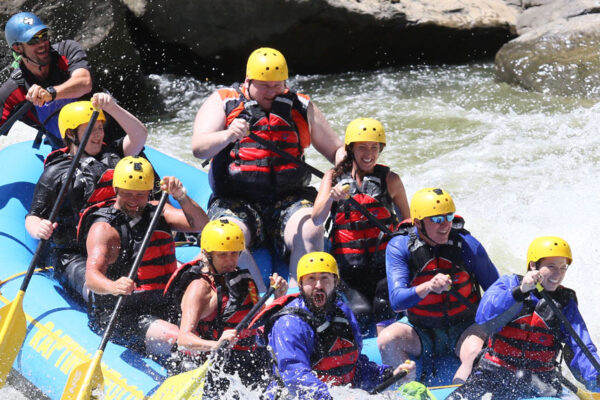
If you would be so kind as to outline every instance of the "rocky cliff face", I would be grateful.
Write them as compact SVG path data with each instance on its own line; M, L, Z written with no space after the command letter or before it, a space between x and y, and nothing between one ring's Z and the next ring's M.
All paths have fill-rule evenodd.
M285 54L292 73L322 73L360 69L372 69L390 65L425 62L453 63L492 56L506 41L515 36L519 0L284 0L64 0L58 1L4 0L0 5L0 27L14 13L24 10L36 12L51 27L54 40L73 37L86 47L96 71L96 78L123 100L131 96L131 92L149 93L142 77L147 74L169 72L219 80L242 79L245 59L253 49L265 45L277 48Z
M521 36L505 44L496 55L496 68L498 77L502 80L528 89L547 93L600 98L600 0L532 0L525 11L519 17L517 23L518 32Z

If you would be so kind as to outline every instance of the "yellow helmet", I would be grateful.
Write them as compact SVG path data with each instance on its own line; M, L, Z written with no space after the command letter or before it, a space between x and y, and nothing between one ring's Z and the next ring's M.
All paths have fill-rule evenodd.
M81 125L89 122L92 114L95 109L92 105L91 101L76 101L78 102L73 102L66 105L60 110L58 121L59 130L62 138L65 138L67 129L76 129ZM106 121L104 113L100 110L97 120Z
M288 79L288 69L286 61L282 53L272 48L263 47L256 50L249 56L247 64L246 78L251 80L253 79L265 81L283 81Z
M214 220L206 224L202 231L201 238L201 248L207 252L218 251L243 251L245 248L245 240L243 232L239 226L225 218Z
M385 132L382 124L377 120L370 118L357 118L349 123L345 132L345 146L355 142L362 142L369 141L381 143L385 146L386 142Z
M562 238L554 236L545 236L543 237L539 237L533 240L530 245L527 254L527 268L529 271L530 261L537 262L541 259L547 257L563 257L567 258L567 264L572 264L572 253L569 244Z
M339 273L337 263L335 259L331 254L324 252L313 252L303 255L297 264L297 280L300 281L303 276L313 273L325 272L334 274L339 277Z
M448 192L440 188L426 188L418 191L412 197L410 205L411 219L417 219L422 220L427 217L452 213L456 212L456 208L452 198Z
M152 190L154 186L154 171L152 166L149 161L142 157L134 156L127 156L120 160L115 167L112 183L114 188L120 188L130 190L137 190L139 191Z

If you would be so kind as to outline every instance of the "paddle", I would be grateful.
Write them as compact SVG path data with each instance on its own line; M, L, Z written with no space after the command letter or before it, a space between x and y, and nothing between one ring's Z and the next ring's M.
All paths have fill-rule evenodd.
M79 364L72 369L67 379L61 398L61 400L67 400L78 399L76 400L90 399L92 390L96 390L99 386L103 391L103 375L101 369L101 359L116 322L126 295L119 295L118 299L107 326L99 346L92 360L86 361ZM168 191L163 191L161 198L140 246L128 276L129 279L134 279L148 245L149 245L152 234L161 216L163 209L168 197Z
M542 285L539 282L535 285L538 291L546 302L548 303L552 310L557 316L563 325L579 346L583 352L589 360L598 373L600 373L600 364L598 361L584 343L580 337L575 331L570 323L566 318L561 310L557 306L544 289Z
M47 240L41 239L38 244L20 288L14 300L0 309L0 387L2 387L6 381L6 377L9 373L25 337L27 329L25 315L23 309L23 298L43 250L46 244ZM50 214L48 220L52 222L55 220L69 188L76 168L82 155L98 116L99 112L94 110L77 151L74 157ZM21 108L28 107L26 105Z
M559 378L562 384L578 396L581 400L600 400L600 393L595 393L584 390L578 387L563 376L559 374Z
M25 102L27 103L22 106L12 115L7 119L0 129L0 136L7 135L9 131L13 125L16 121L21 119L21 117L31 109L34 103L29 102Z
M229 341L224 341L201 367L190 371L173 376L165 380L149 400L165 400L178 399L182 400L191 398L192 394L196 398L201 398L201 393L196 392L203 390L207 372L220 351L229 345ZM247 327L250 321L268 299L275 291L277 287L271 286L268 290L235 328L235 332L239 332Z
M372 395L380 393L407 375L408 371L403 369L398 374L394 375L378 385L372 390L368 393Z

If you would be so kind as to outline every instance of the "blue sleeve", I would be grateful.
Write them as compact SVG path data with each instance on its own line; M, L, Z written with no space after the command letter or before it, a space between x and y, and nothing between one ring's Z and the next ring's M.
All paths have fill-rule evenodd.
M465 268L468 272L473 274L478 282L485 291L500 277L497 269L490 259L484 247L474 237L469 234L465 235L461 234L465 245L462 248L462 253L465 264Z
M522 302L518 302L513 296L512 291L519 283L518 277L515 274L510 276L506 275L501 277L484 292L476 314L475 321L479 324L486 324L489 328L485 330L489 333L497 332L503 328L520 310L522 306Z
M569 347L573 353L573 357L569 363L569 368L573 374L580 382L584 383L587 389L593 391L600 391L598 383L598 372L579 346L574 339L561 324L561 328L565 337L565 345ZM570 323L574 330L595 358L600 361L596 348L592 341L588 330L575 301L572 300L564 307L563 312L565 316Z
M325 384L318 379L311 369L310 355L315 344L314 332L310 326L299 317L291 315L284 315L276 321L269 335L269 343L277 357L277 365L279 373L286 387L294 398L321 400L328 400L332 399Z
M407 244L409 237L405 235L394 237L388 244L386 251L386 272L388 280L389 297L391 306L394 311L399 312L414 306L422 300L418 295L415 288L409 286L412 279L408 262L410 255Z
M379 384L382 382L382 378L386 369L391 367L385 365L381 365L371 361L369 359L366 355L360 354L356 364L356 371L353 383L353 387L362 389L368 392L374 389Z

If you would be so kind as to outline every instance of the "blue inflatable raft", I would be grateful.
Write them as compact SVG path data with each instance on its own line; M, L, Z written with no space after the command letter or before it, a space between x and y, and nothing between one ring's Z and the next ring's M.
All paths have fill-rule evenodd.
M87 315L82 305L72 301L62 288L52 278L51 272L41 271L34 275L24 298L24 309L28 323L26 338L13 366L15 370L51 399L60 399L69 372L76 365L92 358L101 338L87 327ZM21 142L0 150L0 231L0 254L4 255L0 273L0 306L7 304L14 299L38 243L27 234L24 225L24 219L31 202L35 185L43 169L43 162L50 149L46 144L37 149L32 148L32 142ZM166 377L166 370L154 361L124 347L109 343L102 358L102 368L105 381L105 400L116 399L124 400L143 399L154 392ZM188 189L188 194L205 208L211 193L206 173L153 149L147 149L146 153L160 176L173 175L178 177ZM253 254L265 278L275 271L287 277L287 268L284 262L273 257L267 249L260 249ZM191 260L199 251L198 246L181 246L177 248L177 260L184 262ZM374 337L365 340L364 352L374 361L381 361ZM442 388L433 391L438 399L444 399L453 388ZM440 375L443 383L447 378ZM170 200L177 206L175 199Z

